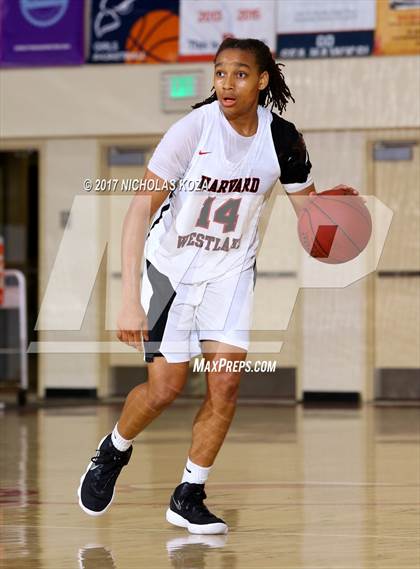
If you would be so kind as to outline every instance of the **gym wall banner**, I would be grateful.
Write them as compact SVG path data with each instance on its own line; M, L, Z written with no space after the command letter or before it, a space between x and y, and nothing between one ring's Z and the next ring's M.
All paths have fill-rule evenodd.
M91 0L89 63L165 63L176 62L178 58L179 15L179 0Z
M280 59L295 58L353 57L360 56L370 56L373 50L376 0L324 0L317 2L310 0L282 0L277 3L277 54ZM384 2L389 0L378 0Z
M205 61L212 60L219 44L225 37L230 36L242 38L251 37L260 39L267 43L274 54L276 49L275 40L275 0L229 0L225 1L209 0L181 0L180 7L180 61Z
M77 65L84 63L84 5L83 1L65 0L49 0L45 2L37 0L0 0L0 65L13 67L20 66Z
M375 38L375 54L379 55L420 54L420 0L377 0L377 20Z

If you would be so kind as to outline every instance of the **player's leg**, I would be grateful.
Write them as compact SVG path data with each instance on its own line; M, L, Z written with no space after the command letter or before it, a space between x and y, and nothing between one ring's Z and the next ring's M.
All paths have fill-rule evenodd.
M217 369L207 373L207 395L194 424L192 445L189 459L201 466L210 467L213 463L230 425L235 410L241 372L240 362L245 360L249 345L249 331L251 327L254 286L254 268L251 268L220 281L209 283L198 312L202 352L206 360L211 363L210 369Z
M222 533L228 531L225 523L208 512L203 503L205 497L204 486L215 458L222 444L231 423L235 410L240 378L239 364L246 358L249 342L249 332L251 325L254 278L253 267L223 280L208 282L201 302L197 309L196 316L202 353L211 366L216 365L216 371L210 371L207 375L207 392L206 397L194 421L192 443L181 484L176 488L166 518L172 523L186 527L193 533ZM218 369L218 361L225 363Z
M96 516L105 513L110 506L114 498L116 481L122 469L129 461L132 451L132 440L172 402L181 391L187 379L189 362L173 363L168 363L165 357L155 357L152 363L148 363L148 379L147 383L135 387L128 395L120 418L112 433L104 437L99 443L96 456L92 458L85 472L82 476L78 490L79 502L80 507L89 515Z
M228 528L225 522L210 512L203 502L206 497L204 486L215 459L222 445L233 418L236 407L241 371L233 371L234 363L245 359L247 352L242 349L215 341L203 341L203 354L206 360L215 363L216 371L207 372L207 391L205 399L196 416L193 426L192 442L187 463L181 483L175 490L171 498L170 505L167 511L167 520L172 524L187 528L192 533L207 534L226 533Z
M121 415L116 426L119 434L122 438L130 442L155 418L167 407L172 403L182 390L187 379L189 366L189 361L177 363L168 363L165 357L155 357L153 362L147 364L148 370L148 382L137 386L127 396Z
M205 399L194 421L193 428L192 444L189 453L190 460L194 463L207 468L212 466L222 445L235 413L241 374L241 371L227 371L234 369L236 362L245 360L247 352L241 348L209 340L203 342L203 354L206 360L212 362L217 371L210 371L206 373L207 391Z
M142 284L142 305L147 313L148 323L148 340L143 342L145 360L148 364L148 382L135 387L128 395L120 418L113 431L100 442L97 456L92 459L82 477L78 491L79 504L84 511L91 515L99 515L105 512L113 501L115 483L123 467L127 464L132 452L132 440L175 399L182 389L187 379L190 355L189 350L189 330L179 330L177 324L180 308L186 306L187 310L187 317L192 318L195 309L185 304L184 295L188 292L184 287L180 287L175 291L169 278L158 270L146 260Z

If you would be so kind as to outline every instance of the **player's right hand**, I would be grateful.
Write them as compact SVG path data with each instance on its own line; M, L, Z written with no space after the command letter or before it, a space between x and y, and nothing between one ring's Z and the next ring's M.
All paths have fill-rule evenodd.
M145 341L149 341L148 328L148 323L146 314L142 306L139 302L134 302L130 303L124 303L121 308L117 320L117 339L138 350L142 350L142 336Z

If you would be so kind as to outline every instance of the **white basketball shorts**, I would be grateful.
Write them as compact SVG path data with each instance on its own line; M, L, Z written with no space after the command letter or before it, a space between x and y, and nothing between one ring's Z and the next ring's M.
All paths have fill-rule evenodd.
M143 341L144 360L151 363L156 356L164 356L169 363L189 361L192 357L201 354L201 340L215 340L247 350L249 346L249 341L256 270L254 266L228 278L215 281L207 281L196 284L175 283L166 275L160 272L146 259L141 291L141 303L147 315L149 332L149 341Z

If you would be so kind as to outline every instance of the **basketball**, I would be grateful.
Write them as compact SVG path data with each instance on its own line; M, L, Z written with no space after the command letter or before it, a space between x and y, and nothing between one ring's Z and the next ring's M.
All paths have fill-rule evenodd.
M368 243L372 232L372 223L370 213L360 197L346 194L340 189L334 189L317 194L304 209L300 212L298 220L298 233L300 241L305 250L313 257L322 262L330 264L338 264L347 262L355 258L364 250Z
M178 58L178 43L179 19L177 15L168 10L155 10L138 19L133 25L127 38L126 43L126 63L169 63L176 62Z

